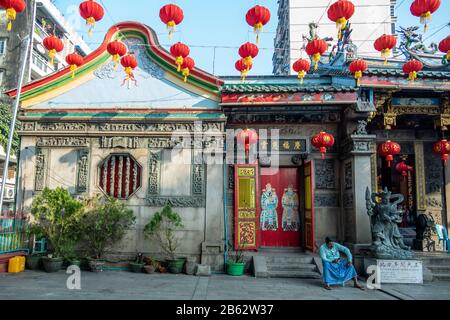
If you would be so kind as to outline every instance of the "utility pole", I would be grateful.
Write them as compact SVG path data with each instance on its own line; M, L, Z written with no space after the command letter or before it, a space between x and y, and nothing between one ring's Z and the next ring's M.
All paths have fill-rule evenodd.
M3 174L1 183L0 194L0 213L3 207L4 196L5 186L8 174L8 171L11 154L11 150L14 134L21 95L26 69L28 62L28 58L32 44L34 28L36 10L35 9L36 1L32 0L31 3L33 10L31 18L31 26L29 35L28 35L21 40L21 47L25 46L24 47L24 53L21 62L20 72L18 80L17 91L13 109L12 116L9 133L7 149L6 150L6 156L3 168Z

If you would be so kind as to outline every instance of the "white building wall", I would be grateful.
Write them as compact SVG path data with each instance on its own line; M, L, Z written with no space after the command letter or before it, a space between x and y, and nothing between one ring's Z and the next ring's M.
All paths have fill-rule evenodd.
M374 40L384 33L392 33L392 25L395 21L391 9L395 4L395 0L352 0L356 8L355 13L351 20L353 32L352 37L353 42L358 48L358 54L368 56L376 56L380 54L374 49L373 44ZM337 31L335 23L328 19L327 13L329 0L289 0L289 21L282 19L279 20L279 24L288 23L290 31L290 62L291 66L300 56L300 50L303 45L302 35L309 35L308 23L315 22L319 24L319 28L318 33L321 38L330 37L334 37L333 45L337 40ZM292 67L290 68L291 75L293 73ZM336 1L332 0L331 4Z

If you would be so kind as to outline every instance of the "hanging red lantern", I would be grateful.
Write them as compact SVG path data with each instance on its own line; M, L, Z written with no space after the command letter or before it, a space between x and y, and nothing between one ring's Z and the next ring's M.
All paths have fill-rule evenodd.
M195 61L191 58L189 57L187 57L183 59L183 62L181 66L181 71L184 78L184 82L187 82L187 79L190 74L190 72L194 69L195 65Z
M447 36L446 38L442 40L439 44L439 50L445 54L446 54L445 60L450 60L450 36Z
M256 5L256 6L252 8L247 12L246 16L246 20L249 25L254 28L254 32L255 32L257 36L256 38L256 42L259 43L260 34L263 30L263 27L270 21L271 15L270 10L264 6Z
M170 50L171 54L175 57L176 60L177 70L179 72L181 71L181 67L185 58L189 56L190 52L190 48L186 45L180 42L177 43L171 46Z
M394 156L398 155L401 151L401 148L399 144L395 142L389 140L379 146L379 152L380 156L385 158L385 159L388 163L388 167L391 167L391 163L394 159Z
M318 62L320 61L321 57L326 51L328 47L328 46L325 40L321 39L314 39L316 40L309 41L306 47L306 51L309 56L311 56L311 58L314 63L314 70L318 70Z
M244 145L245 152L247 157L248 157L251 146L257 143L258 141L258 134L253 130L249 129L245 129L240 131L237 135L237 142Z
M438 155L441 156L441 159L444 163L446 165L449 158L450 150L450 142L445 139L443 139L434 144L433 148L433 152Z
M368 63L364 60L363 59L359 59L354 61L349 65L349 70L354 76L357 81L357 86L361 85L360 84L360 80L362 76L364 71L366 71L368 67Z
M112 59L114 63L114 69L117 70L117 67L120 60L127 52L127 47L123 42L119 41L114 41L107 44L107 50L112 57Z
M323 131L318 134L313 137L312 136L311 142L314 147L319 149L321 154L322 154L322 159L324 159L327 152L327 149L331 148L334 144L335 140L334 136Z
M249 71L250 71L252 67L251 63L249 66L245 61L245 59L240 59L235 63L235 67L241 74L241 80L244 81L247 76Z
M169 38L171 38L173 33L175 30L176 26L180 24L183 20L184 18L184 14L182 9L178 6L174 4L169 4L164 6L160 9L160 13L159 15L161 20L165 25L166 23L167 28L169 31Z
M410 9L411 13L415 16L420 17L420 23L425 25L424 26L424 32L427 32L428 24L431 20L432 18L432 14L436 11L437 11L440 6L441 2L441 0L415 0L411 5Z
M408 165L403 161L396 165L396 171L400 173L402 175L403 179L406 179L407 175L408 177L408 172L412 172L413 171L413 167Z
M64 44L61 39L53 35L44 38L43 43L44 47L48 50L48 55L50 59L50 62L53 66L54 60L55 55L56 57L56 53L61 52L64 48Z
M255 44L248 42L244 44L239 48L239 54L244 60L245 65L249 66L250 68L253 64L253 59L257 56L259 52L259 49Z
M354 15L355 10L355 6L351 1L345 0L339 0L330 6L327 13L330 20L336 23L336 26L338 30L338 38L341 39L342 31L346 28L348 20Z
M131 81L135 82L136 85L136 81L133 70L138 66L138 62L135 57L131 54L127 54L122 57L120 61L122 66L125 68L126 78L125 76L124 82L122 85L126 82L128 82L128 86L130 86Z
M100 21L104 16L104 10L102 6L98 3L93 0L89 0L81 3L79 7L79 11L82 18L86 20L86 25L88 25L89 26L88 35L91 36L94 27L96 22Z
M22 12L26 9L26 2L23 0L0 0L0 7L2 7L6 12L6 18L8 22L7 26L7 30L8 32L12 30L12 22L16 20L17 13L21 13Z
M417 72L421 71L423 69L423 65L420 61L413 59L403 65L403 72L408 75L408 80L413 81L417 78Z
M293 65L293 70L298 73L298 77L300 80L300 84L303 84L303 80L306 74L310 69L311 66L309 61L307 59L299 58Z
M70 69L72 74L72 78L74 78L76 70L83 64L84 60L84 58L80 55L76 53L70 53L72 54L68 54L65 59L68 65L69 64L70 65Z
M396 45L397 41L395 37L396 36L385 34L384 34L377 39L376 39L374 43L374 47L377 51L381 52L381 56L385 59L384 64L387 65L387 59L389 56L391 51Z

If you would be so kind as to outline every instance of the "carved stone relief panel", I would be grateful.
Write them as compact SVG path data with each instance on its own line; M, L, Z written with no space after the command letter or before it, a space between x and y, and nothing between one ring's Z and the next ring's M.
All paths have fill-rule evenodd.
M89 179L89 149L83 149L78 151L78 157L77 178L77 193L83 193L88 191Z
M336 185L334 160L324 160L322 161L316 161L315 171L316 188L319 189L332 190L336 188Z
M314 196L314 203L315 207L339 207L339 203L338 194L336 193L323 193L317 194L317 192Z
M424 152L425 174L425 181L426 203L427 209L438 212L442 212L444 200L443 199L443 173L442 164L440 158L434 155L432 151L433 143L428 143L424 143ZM435 220L436 223L442 224L442 215L437 212Z
M89 139L84 137L39 137L36 143L37 147L87 147L89 144Z
M35 172L35 191L41 191L45 189L46 183L47 174L48 166L49 149L43 148L38 148L36 149Z
M344 186L346 190L351 190L353 187L353 165L351 161L349 161L345 163L344 168Z
M100 148L107 149L117 148L130 149L136 149L141 147L145 147L142 144L142 139L138 137L119 137L115 136L117 137L101 137L100 140Z

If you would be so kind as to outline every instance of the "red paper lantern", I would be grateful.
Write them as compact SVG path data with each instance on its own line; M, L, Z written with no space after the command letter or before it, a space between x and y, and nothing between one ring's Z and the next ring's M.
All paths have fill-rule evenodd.
M253 130L249 129L245 129L240 131L237 135L237 142L244 145L246 155L248 157L251 146L257 143L258 141L258 134Z
M161 20L165 25L166 23L167 28L169 31L169 38L170 38L175 30L176 26L180 24L183 20L184 18L184 14L182 9L178 6L174 4L169 4L164 6L160 9L160 13L159 15Z
M394 159L394 156L398 155L401 151L401 148L399 144L395 142L388 140L388 141L384 143L379 146L379 152L380 156L385 158L385 159L388 163L388 167L391 167L391 163Z
M259 49L255 44L248 42L244 44L239 48L239 55L244 59L244 63L248 66L251 67L253 64L253 59L257 56L259 52Z
M80 55L76 53L70 53L72 54L68 54L65 59L68 65L69 64L70 65L70 69L72 74L72 78L74 78L76 70L84 63L84 58Z
M86 20L86 25L90 26L89 27L88 34L90 36L92 35L92 31L94 27L96 22L101 20L103 18L104 14L104 10L102 6L98 3L93 0L89 0L81 3L79 7L79 11L82 18Z
M423 69L423 65L420 61L413 59L403 65L403 72L408 75L408 80L413 81L417 78L417 72L421 71Z
M254 28L254 32L255 32L257 36L256 38L256 42L259 43L259 38L260 34L262 31L264 26L270 21L271 15L270 10L263 6L257 5L256 6L252 8L247 12L246 16L246 20L249 25Z
M408 172L412 172L413 171L413 167L408 165L403 161L396 165L396 171L400 173L405 180L408 175Z
M303 84L303 80L306 74L310 69L311 66L309 61L306 59L299 58L293 65L293 70L298 73L298 78L300 79L300 83Z
M184 78L184 82L187 82L187 79L190 74L190 72L194 69L195 65L195 61L191 58L189 57L187 57L183 59L183 62L181 66L181 71Z
M123 42L119 41L112 41L114 42L110 42L107 46L107 50L112 57L114 64L115 69L116 69L121 57L125 55L127 52L127 47Z
M447 36L446 38L442 40L439 44L439 50L445 54L446 54L446 60L450 60L450 36Z
M251 70L252 67L251 63L249 66L245 61L245 59L240 59L235 63L235 67L241 74L241 80L244 81L248 74L249 70Z
M124 83L127 82L129 86L132 80L136 83L136 80L133 72L136 67L138 66L138 62L135 57L131 54L127 54L122 57L120 61L122 66L125 68L126 78L125 76Z
M56 53L61 52L64 48L64 44L61 39L53 35L44 38L43 43L44 47L48 50L48 55L50 59L50 62L53 66L54 60L55 55L56 57Z
M23 12L26 8L26 2L23 0L0 0L0 7L2 7L6 12L6 19L8 20L7 29L8 32L12 30L12 21L16 20L17 13L19 13Z
M374 43L374 47L377 51L381 52L381 55L385 60L384 64L387 65L387 59L389 56L391 51L396 45L397 40L396 40L395 36L386 34L384 34L377 39L376 39Z
M450 142L445 139L443 139L434 144L433 148L433 152L441 157L441 159L444 163L446 165L449 158L450 150Z
M186 45L180 42L177 43L171 46L170 50L171 54L175 57L176 60L177 70L179 72L181 71L181 67L185 58L189 56L190 52L190 48Z
M410 9L411 13L415 16L420 17L420 23L425 25L424 26L424 32L428 31L427 30L428 24L431 20L432 18L432 14L436 11L437 11L440 6L441 2L440 0L415 0L411 5Z
M358 87L360 84L360 80L362 76L364 71L366 71L368 67L368 63L364 60L363 59L359 59L354 61L349 65L349 70L354 76L357 81L357 82Z
M327 152L327 149L332 147L334 145L335 141L335 140L334 136L323 131L318 134L313 137L312 136L311 142L314 147L319 149L321 154L322 154L322 159L324 159Z
M351 1L345 0L339 0L330 6L327 13L330 20L335 22L338 29L338 38L341 39L342 31L347 27L347 22L353 15L355 11L355 6Z
M306 51L309 56L311 56L311 58L314 63L314 70L318 70L318 62L320 61L321 57L326 51L328 47L327 42L322 39L314 39L316 40L309 41L306 47Z

